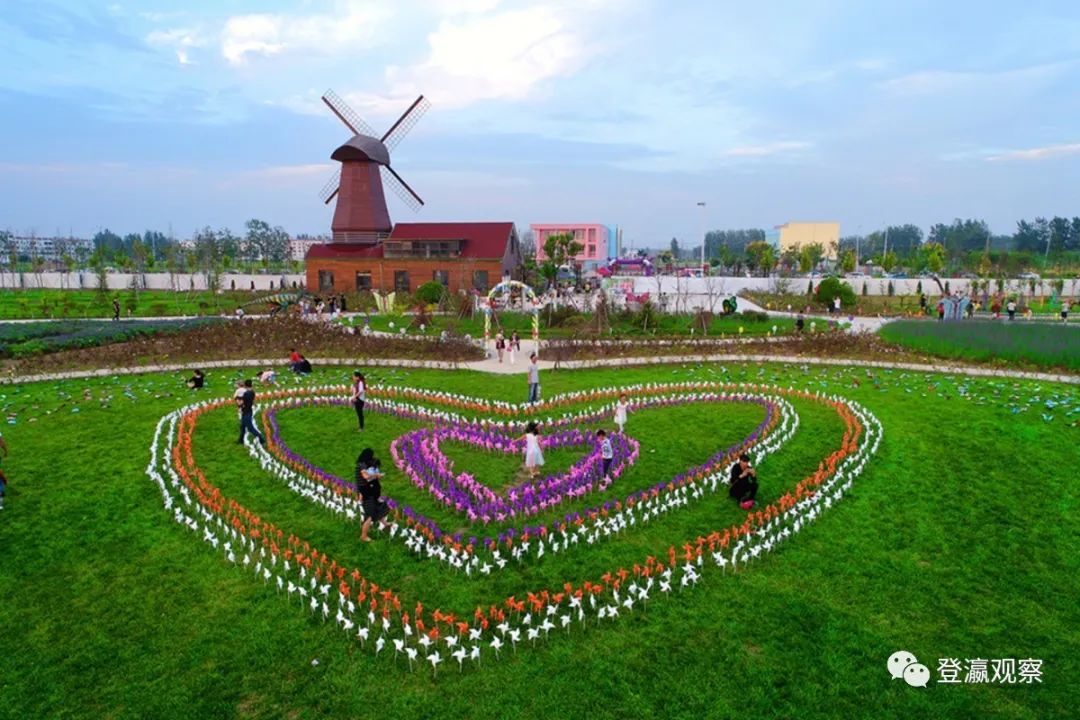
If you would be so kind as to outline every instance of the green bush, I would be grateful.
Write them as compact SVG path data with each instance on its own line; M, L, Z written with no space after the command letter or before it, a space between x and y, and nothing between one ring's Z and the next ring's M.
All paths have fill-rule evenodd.
M444 286L439 282L433 280L420 285L417 289L415 295L418 300L427 304L435 304L439 302L445 290Z
M740 313L740 315L744 321L758 323L763 322L767 322L769 318L768 314L765 312L750 310L745 310Z
M819 302L826 306L831 306L835 298L839 296L841 300L841 305L845 307L854 307L856 300L854 292L849 285L841 281L838 277L833 276L823 279L819 284L817 290L816 297Z

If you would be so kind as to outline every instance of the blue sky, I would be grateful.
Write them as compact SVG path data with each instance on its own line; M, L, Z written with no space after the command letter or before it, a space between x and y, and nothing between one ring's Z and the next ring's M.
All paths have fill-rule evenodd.
M172 228L181 237L204 225L239 227L254 216L297 232L326 232L332 212L316 196L335 167L328 155L349 134L318 100L331 87L377 130L385 129L420 92L431 98L432 109L393 153L394 166L428 203L418 215L390 199L396 220L499 220L620 224L636 246L697 243L703 219L696 202L705 201L708 227L768 227L790 220L840 220L843 233L869 232L885 223L913 222L923 227L958 216L985 218L997 232L1011 232L1018 218L1080 212L1080 10L1074 2L824 0L739 2L674 0L435 0L161 1L3 0L0 13L4 60L0 67L0 229L89 235L102 226L121 232Z

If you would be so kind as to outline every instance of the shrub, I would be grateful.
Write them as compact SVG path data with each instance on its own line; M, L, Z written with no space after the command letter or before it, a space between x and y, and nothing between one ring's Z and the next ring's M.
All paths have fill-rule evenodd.
M864 297L869 295L868 294L868 286L866 281L864 281L862 286L862 290L861 293Z
M767 313L753 310L743 310L740 314L744 321L757 323L760 322L767 322L769 318Z
M819 283L816 295L817 301L826 306L830 306L833 302L834 298L840 297L842 306L851 307L855 305L855 297L854 292L849 285L843 282L836 276L826 278Z
M556 309L551 308L546 312L542 314L544 321L545 327L556 327L563 326L569 318L581 315L573 306L562 306Z
M439 282L433 280L420 285L417 289L415 295L418 300L428 304L435 304L439 302L443 295L444 291L444 286Z
M887 287L887 293L889 297L894 296L895 290L894 283L890 280Z

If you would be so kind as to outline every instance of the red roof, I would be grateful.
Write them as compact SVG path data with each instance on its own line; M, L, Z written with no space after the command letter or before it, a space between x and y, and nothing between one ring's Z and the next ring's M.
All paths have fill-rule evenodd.
M328 244L316 244L311 246L306 256L307 259L350 259L383 258L383 249L381 245L338 243L330 243Z
M415 240L465 240L462 250L462 257L493 259L503 259L515 225L511 222L487 222L485 223L399 223L395 225L388 239L392 241Z

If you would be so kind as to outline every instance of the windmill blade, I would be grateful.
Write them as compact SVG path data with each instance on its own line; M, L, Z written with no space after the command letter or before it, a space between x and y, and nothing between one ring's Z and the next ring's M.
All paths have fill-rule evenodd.
M338 192L340 184L340 168L338 168L324 185L319 193L319 197L323 200L324 204L329 204Z
M366 135L375 138L375 131L332 90L328 90L322 97L323 101L330 109L354 134Z
M384 184L389 185L394 191L410 209L416 212L424 205L423 201L391 167L387 166L380 166L382 173Z
M388 150L393 150L396 146L411 130L430 107L430 103L422 94L390 128L381 139Z

